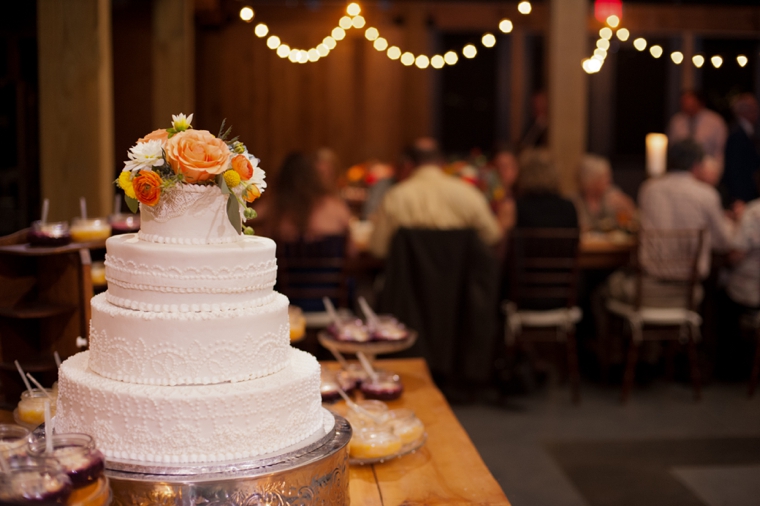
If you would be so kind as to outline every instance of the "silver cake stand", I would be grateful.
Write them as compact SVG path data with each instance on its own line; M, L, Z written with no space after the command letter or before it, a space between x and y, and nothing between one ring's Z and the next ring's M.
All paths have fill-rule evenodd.
M270 506L349 505L348 476L348 443L351 437L351 427L345 419L324 409L324 430L302 442L275 454L265 455L254 460L225 462L199 465L183 464L169 465L107 460L106 471L112 489L113 499L112 506L174 506Z

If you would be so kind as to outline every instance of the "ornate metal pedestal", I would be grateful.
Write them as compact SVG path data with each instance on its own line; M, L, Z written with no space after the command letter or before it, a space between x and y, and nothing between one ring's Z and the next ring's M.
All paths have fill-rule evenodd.
M351 437L351 427L345 419L325 410L325 432L299 444L299 448L289 448L275 455L268 455L252 461L241 461L199 466L184 465L170 466L147 466L143 464L108 461L106 471L113 493L113 506L179 505L184 506L265 506L349 505L348 478L348 443Z

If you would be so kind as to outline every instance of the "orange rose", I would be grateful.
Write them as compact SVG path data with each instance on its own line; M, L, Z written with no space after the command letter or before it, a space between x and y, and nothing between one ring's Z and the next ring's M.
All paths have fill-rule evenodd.
M231 155L228 146L221 140L217 138L207 131L201 130L187 130L176 134L169 139L165 146L166 157L169 164L176 174L183 174L186 183L198 183L213 179L215 175L220 174L228 168L229 160Z
M153 140L159 140L164 144L168 139L168 132L164 129L158 129L139 139L137 142L147 142Z
M253 175L253 167L248 158L241 154L237 154L239 155L234 156L231 163L233 170L235 170L243 181L248 181Z
M137 176L132 181L132 183L137 200L141 203L152 207L158 203L161 193L161 185L162 181L160 177L157 173L149 171L141 170Z
M246 187L242 194L243 199L247 202L252 202L259 198L261 194L258 188L254 185L249 185L251 186Z

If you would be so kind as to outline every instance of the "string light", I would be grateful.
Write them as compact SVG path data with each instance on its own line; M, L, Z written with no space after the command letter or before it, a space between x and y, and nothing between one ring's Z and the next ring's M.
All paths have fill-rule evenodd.
M372 41L376 40L379 36L379 32L376 28L372 27L369 27L365 32L365 36L367 40Z
M248 23L250 23L253 19L255 14L253 9L248 6L246 6L240 9L239 15L242 20Z
M613 14L608 17L606 21L609 26L613 28L617 28L619 26L620 22L620 18L616 15Z
M388 47L388 43L386 39L382 37L379 37L374 41L373 45L376 50L381 51L385 51Z
M314 47L307 52L309 61L314 62L318 61L320 58L320 56L318 52Z
M528 1L521 1L518 5L518 10L521 14L526 15L530 14L532 10L532 6L530 2Z
M671 58L673 62L677 65L681 64L682 63L684 59L684 54L679 51L675 51L671 53Z
M451 65L455 65L458 61L458 56L456 52L452 51L448 51L444 56L444 60L446 64Z
M406 66L410 66L414 64L415 60L414 54L410 52L406 52L402 54L401 59L401 63Z
M387 56L392 60L398 60L401 56L401 49L396 46L391 46L387 51Z
M616 33L618 39L624 42L628 40L630 36L630 33L628 29L624 28L620 28Z
M281 58L286 58L289 56L290 52L290 47L286 44L281 44L276 50L276 54Z
M496 38L492 33L487 33L482 36L482 37L481 41L484 47L491 48L495 46L496 42Z
M705 61L705 58L701 55L697 55L693 56L692 61L695 67L700 68L704 65Z
M340 27L335 27L332 31L331 35L336 41L340 41L344 39L346 35L346 33L344 29Z
M415 61L416 66L421 69L426 69L430 64L430 59L425 55L418 55Z
M361 12L361 7L355 2L348 5L346 11L350 16L356 16L360 14Z
M612 37L613 33L611 28L607 27L603 27L599 32L601 38L609 40Z
M711 62L716 69L721 67L723 60L721 56L716 55L712 57L711 58Z
M608 50L610 46L610 44L609 40L602 38L597 41L596 47L600 49Z
M737 62L741 68L746 66L748 62L748 58L744 55L738 55L737 58Z
M639 51L643 51L646 49L647 45L647 41L643 38L638 38L633 41L633 43L634 47Z
M328 55L330 51L330 49L324 44L319 44L316 48L317 51L320 56L320 57L324 57Z
M267 39L267 46L271 49L277 49L280 45L280 38L275 35L271 36Z
M323 39L323 44L330 50L334 49L337 45L337 43L335 39L331 36L328 36Z
M357 29L361 29L365 26L366 22L365 18L359 15L353 18L352 22L352 26Z
M348 16L344 16L340 18L338 25L341 29L347 30L351 28L353 24L352 18Z
M443 68L446 62L445 61L443 56L439 55L434 55L431 59L431 66L435 68L435 69L439 69Z
M661 57L663 53L663 48L658 45L654 45L650 47L650 54L655 58L659 58Z
M500 31L504 33L511 33L513 29L513 24L511 20L505 18L500 21L499 26Z
M255 26L254 31L255 35L260 38L264 37L268 34L269 30L268 26L264 23L260 23Z
M474 45L470 44L468 44L463 48L462 52L465 57L469 59L470 59L474 58L477 54L477 49Z
M599 48L597 48L594 52L594 56L596 56L602 59L603 60L605 59L607 55L607 51L603 49Z

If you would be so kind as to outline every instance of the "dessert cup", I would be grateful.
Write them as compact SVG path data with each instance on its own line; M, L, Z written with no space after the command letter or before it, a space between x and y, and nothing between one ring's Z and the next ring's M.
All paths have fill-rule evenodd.
M55 415L57 403L57 392L50 389L41 390L36 388L29 391L24 391L21 396L21 399L18 405L18 414L19 420L27 424L37 426L44 422L44 410L45 400L50 402L51 417Z
M416 441L424 434L424 426L421 421L417 418L412 410L408 409L401 409L397 410L393 410L389 412L388 424L394 434L398 436L401 440L403 445L407 445Z
M122 213L110 215L108 220L111 226L112 234L115 235L119 235L129 233L135 233L139 231L140 227L140 214Z
M369 378L362 382L360 389L366 398L387 401L398 399L401 395L403 391L403 386L398 375L386 372L379 371L376 379Z
M31 246L46 247L53 247L68 245L72 240L68 223L64 221L58 222L51 222L43 223L40 221L35 221L30 228L28 235L28 240Z
M378 341L399 341L405 339L409 336L409 332L404 324L400 323L395 317L388 315L380 315L369 327L372 339Z
M105 458L101 452L96 449L93 437L83 434L68 433L70 434L58 434L53 436L53 450L52 455L46 454L46 442L44 438L35 441L29 444L29 455L36 457L51 457L56 460L70 478L73 488L77 489L88 486L101 478L104 473Z
M0 424L0 457L4 458L7 460L13 457L20 457L26 455L26 449L30 436L30 431L23 427L17 425L5 424Z
M349 453L352 458L361 459L372 459L392 456L400 451L403 445L401 439L390 431L388 428L378 427L365 427L356 430L349 444Z
M53 462L45 460L21 459L23 460L9 462L11 469L9 473L0 473L0 505L19 505L40 506L65 505L72 491L71 480L61 468Z
M111 226L105 218L97 218L89 219L75 218L72 222L70 231L72 241L77 243L88 242L107 239L111 234Z

